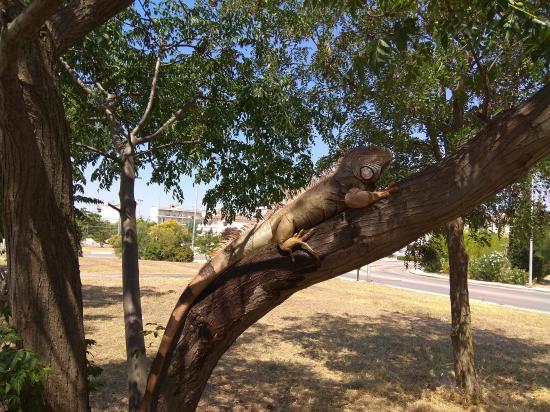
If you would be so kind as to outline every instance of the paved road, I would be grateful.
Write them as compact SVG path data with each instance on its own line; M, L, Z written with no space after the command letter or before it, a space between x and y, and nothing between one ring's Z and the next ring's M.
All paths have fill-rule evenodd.
M432 277L412 274L404 269L402 261L381 260L368 265L368 274L365 266L360 272L360 280L367 281L410 290L448 296L449 292L449 283L447 278ZM521 287L514 287L494 285L489 285L473 282L469 282L470 299L472 299L520 308L550 313L550 290L543 291ZM356 279L356 270L340 276L348 279Z

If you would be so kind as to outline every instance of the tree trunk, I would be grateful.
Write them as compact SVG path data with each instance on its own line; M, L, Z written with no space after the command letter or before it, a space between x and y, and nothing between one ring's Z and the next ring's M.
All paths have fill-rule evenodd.
M136 205L134 189L135 179L135 167L132 147L128 143L123 158L119 195L120 201L120 214L122 234L122 264L123 304L128 375L129 405L129 411L136 411L145 391L147 375L147 363L145 353L144 337L141 333L143 329L139 276L138 255L138 243L136 221Z
M73 211L71 173L68 130L59 89L56 54L48 31L44 30L40 35L25 43L7 67L0 75L0 162L2 182L2 212L8 249L9 291L14 324L22 338L24 348L37 352L52 371L44 386L45 409L53 411L85 411L89 409L81 292Z
M458 386L464 389L468 396L475 397L479 393L474 360L474 350L468 291L468 257L464 242L464 220L460 217L446 224L446 232L449 260L450 293L452 325L451 336L453 351L455 378Z
M318 225L312 237L308 242L322 258L319 266L308 256L299 253L295 263L291 263L287 256L281 256L273 244L263 248L228 270L202 293L188 315L165 374L160 376L158 390L153 403L153 410L171 411L194 410L212 370L221 356L239 335L249 326L297 291L379 259L402 247L430 230L462 215L523 175L530 167L550 153L550 86L546 86L532 98L517 108L494 118L482 132L453 155L421 173L399 183L400 191L373 207L346 211Z

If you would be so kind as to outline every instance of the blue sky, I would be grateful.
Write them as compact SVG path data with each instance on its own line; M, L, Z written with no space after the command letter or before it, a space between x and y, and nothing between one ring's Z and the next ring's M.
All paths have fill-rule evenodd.
M148 166L140 171L140 175L135 184L135 195L137 203L137 216L148 219L150 215L150 209L154 206L165 206L171 203L177 203L170 193L166 193L163 187L157 184L148 184L151 176L152 167ZM91 197L97 198L107 203L118 203L118 191L119 185L118 180L114 181L109 191L100 189L99 183L90 181L90 177L94 168L90 165L85 172L87 183L85 186L85 195ZM194 207L195 199L195 190L193 186L193 178L188 176L182 176L180 180L180 187L182 188L185 198L183 203L183 207L191 209ZM312 159L314 162L324 155L328 154L328 148L320 138L317 138L312 149ZM202 199L205 193L213 185L203 185L198 186L198 210L205 209L202 205ZM94 211L94 205L78 205L92 211Z

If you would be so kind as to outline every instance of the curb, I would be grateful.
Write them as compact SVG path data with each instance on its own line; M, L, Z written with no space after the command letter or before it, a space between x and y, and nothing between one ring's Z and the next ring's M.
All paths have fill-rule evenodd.
M539 292L548 293L550 294L550 288L530 287L523 285L518 285L510 284L495 282L484 281L472 279L468 279L468 283L479 284L488 286L492 286L513 289L530 290L534 290ZM448 276L425 272L419 269L408 269L408 272L415 275L444 279L448 279Z

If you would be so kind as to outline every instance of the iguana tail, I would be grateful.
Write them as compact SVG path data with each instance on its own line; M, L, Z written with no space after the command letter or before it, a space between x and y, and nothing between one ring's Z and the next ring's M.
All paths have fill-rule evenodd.
M139 408L139 412L145 412L149 410L153 395L157 387L159 377L168 363L168 359L174 347L175 339L179 334L183 326L186 315L200 294L213 282L230 267L254 250L270 243L273 237L269 221L263 221L254 226L224 248L200 269L198 273L189 283L181 295L173 310L163 336L156 356L152 364L147 383L146 391Z

